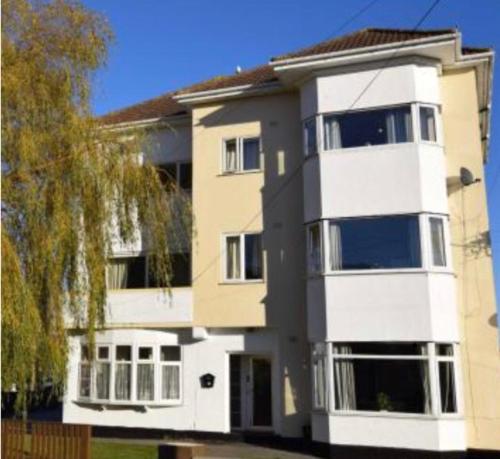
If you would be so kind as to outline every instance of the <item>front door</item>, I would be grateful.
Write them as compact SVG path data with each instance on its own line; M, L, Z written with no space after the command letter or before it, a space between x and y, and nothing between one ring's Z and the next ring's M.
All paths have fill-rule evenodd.
M231 429L236 430L249 430L253 429L262 430L267 430L272 428L272 381L271 359L262 356L230 355L230 409Z
M260 357L251 357L251 382L252 386L251 397L251 413L252 427L259 428L268 428L272 427L272 390L271 363L268 358Z

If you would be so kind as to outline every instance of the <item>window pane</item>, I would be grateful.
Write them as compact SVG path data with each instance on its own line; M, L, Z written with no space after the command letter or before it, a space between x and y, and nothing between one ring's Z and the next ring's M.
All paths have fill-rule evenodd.
M431 217L429 220L430 222L431 239L432 249L432 258L434 266L446 266L446 259L445 248L444 233L443 220L440 218Z
M414 216L394 216L388 217L339 220L331 223L336 227L334 232L330 231L330 245L331 249L330 266L332 270L381 269L406 268L421 267L421 257L418 218Z
M434 109L431 107L419 107L420 116L421 138L422 140L431 141L436 141L436 133L435 122Z
M177 186L177 163L166 163L168 164L157 165L157 169L160 179L160 180L165 187L170 188Z
M245 235L245 279L262 279L262 257L261 236L254 234L252 235Z
M170 286L173 287L191 286L191 253L174 253L170 254L171 270ZM162 282L157 279L157 277L153 271L153 260L151 257L148 266L148 287L167 287L166 282Z
M192 189L192 163L181 163L179 166L179 185L182 189L187 191Z
M180 346L161 346L161 353L160 351L161 357L161 361L180 361L181 359Z
M258 138L254 138L250 139L243 139L243 170L253 170L260 169L260 142Z
M454 347L450 344L437 344L436 347L436 352L438 356L446 356L450 357L454 355L453 348Z
M110 260L107 270L108 289L120 289L145 288L145 256L139 256L137 257L117 258Z
M325 361L322 357L313 361L313 371L314 403L314 408L326 408L326 378Z
M110 364L106 362L96 362L96 397L99 399L109 399L110 372Z
M457 411L455 392L456 391L455 387L454 368L453 362L444 361L438 362L439 368L440 395L441 399L441 412L446 413L453 413Z
M109 358L109 348L106 346L99 346L98 349L98 359L103 360L108 360Z
M162 365L162 399L167 400L178 400L180 397L180 370L179 366L175 365Z
M80 363L79 372L79 397L90 397L91 379L91 368L89 363Z
M119 345L117 346L116 347L116 360L119 361L131 361L131 346L125 345Z
M224 164L224 171L237 171L237 143L236 139L225 140L225 148L224 155L225 153Z
M141 360L152 360L153 356L153 351L152 347L139 347L138 352L138 358Z
M376 145L406 142L412 141L412 131L411 108L409 106L378 110L368 110L325 117L324 125L325 139L325 149L342 148Z
M311 226L308 228L309 236L309 248L308 259L309 271L313 273L321 272L321 235L320 226L316 224Z
M81 350L80 348L81 353L80 360L83 361L88 361L89 359L88 345L81 345Z
M137 400L154 400L154 364L137 364Z
M240 279L241 275L240 270L241 265L240 254L240 236L231 236L226 238L226 274L228 279Z
M118 400L130 400L131 390L131 363L116 363L115 366L115 398Z
M305 152L306 156L313 154L317 152L317 141L316 124L316 120L317 119L313 118L308 120L304 122L304 138Z
M409 413L431 413L431 404L428 368L428 361L408 360L380 360L334 359L334 380L336 409L341 410L372 411L385 411Z
M418 343L391 343L381 342L354 342L352 343L335 343L333 346L333 350L334 354L342 354L344 350L348 349L351 354L362 355L387 355L391 356L402 355L407 355L419 356L427 354L427 348L426 344Z

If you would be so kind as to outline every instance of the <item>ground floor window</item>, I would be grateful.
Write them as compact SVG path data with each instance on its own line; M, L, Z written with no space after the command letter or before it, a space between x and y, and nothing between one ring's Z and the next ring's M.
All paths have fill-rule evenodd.
M181 347L176 345L165 346L121 344L117 345L99 344L96 347L95 359L91 362L87 345L81 345L78 380L78 398L103 402L116 403L128 402L133 403L181 403L181 373Z
M331 409L338 412L346 411L411 413L424 415L457 413L456 376L454 345L450 344L420 343L365 343L327 343L322 345L327 349L321 352L318 344L314 345L312 358L313 368L313 407L318 408L325 407L328 391L328 381L332 382L333 391ZM326 369L324 355L331 353L331 370Z

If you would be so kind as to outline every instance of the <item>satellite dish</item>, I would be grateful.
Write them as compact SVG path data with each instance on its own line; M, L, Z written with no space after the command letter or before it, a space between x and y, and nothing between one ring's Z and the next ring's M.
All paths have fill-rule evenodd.
M479 179L475 179L473 173L468 169L464 167L460 167L460 180L463 186L468 186L479 181L481 180Z

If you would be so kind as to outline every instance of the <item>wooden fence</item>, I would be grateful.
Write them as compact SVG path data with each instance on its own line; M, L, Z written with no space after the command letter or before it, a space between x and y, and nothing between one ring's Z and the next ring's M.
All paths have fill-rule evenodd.
M91 426L86 425L76 425L53 422L28 422L8 420L2 420L1 427L1 459L90 459Z

